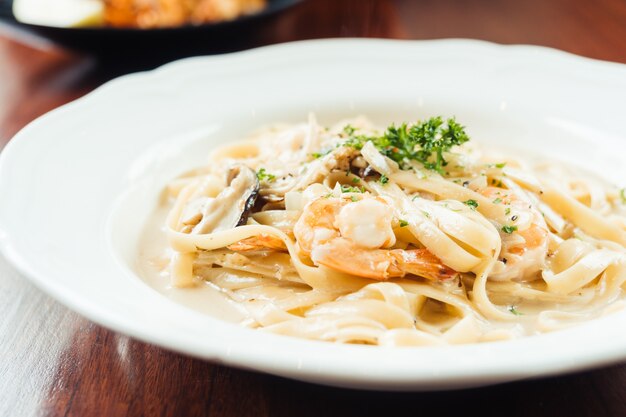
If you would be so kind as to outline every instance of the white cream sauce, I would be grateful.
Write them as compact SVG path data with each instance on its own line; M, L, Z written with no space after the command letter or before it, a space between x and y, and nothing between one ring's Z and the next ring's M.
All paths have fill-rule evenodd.
M165 219L170 207L164 204L155 211L147 222L139 244L140 249L136 267L141 278L151 287L171 300L201 313L223 320L236 323L245 320L248 316L244 308L223 292L209 283L199 280L193 286L186 288L177 288L170 285L169 262L171 252L168 247L167 239L164 230Z

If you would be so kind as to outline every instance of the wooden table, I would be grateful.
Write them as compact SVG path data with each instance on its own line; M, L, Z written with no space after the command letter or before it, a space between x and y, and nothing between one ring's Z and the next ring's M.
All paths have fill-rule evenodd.
M370 393L316 386L210 364L138 342L93 324L42 294L0 257L0 416L202 416L207 415L246 416L446 415L523 416L626 416L626 365L621 365L574 375L463 391L436 393ZM5 25L0 26L0 148L22 127L40 114L83 95L105 81L123 73L154 67L177 56L238 50L265 44L320 37L383 37L409 39L475 38L504 43L523 43L550 46L586 56L626 63L626 0L500 0L309 0L282 14L240 31L226 42L213 39L181 51L146 54L116 60L71 52L37 38L24 38Z

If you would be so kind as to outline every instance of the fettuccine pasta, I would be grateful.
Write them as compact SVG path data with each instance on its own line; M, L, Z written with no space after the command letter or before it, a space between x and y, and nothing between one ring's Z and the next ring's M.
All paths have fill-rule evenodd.
M245 325L278 334L334 342L400 346L456 344L510 339L560 329L622 308L626 277L626 202L623 191L553 163L531 163L511 155L486 152L467 137L463 127L454 120L434 119L380 130L362 116L325 129L312 116L306 124L272 126L247 139L219 147L210 154L207 164L169 183L166 192L171 207L164 226L169 245L167 275L173 287L213 286L245 311Z

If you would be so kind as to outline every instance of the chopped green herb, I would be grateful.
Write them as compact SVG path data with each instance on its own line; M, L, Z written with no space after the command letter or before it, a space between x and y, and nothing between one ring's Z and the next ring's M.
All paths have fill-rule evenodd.
M499 163L495 164L495 167L501 169L505 167L506 166L506 162L502 162L504 163Z
M326 150L312 153L311 156L315 159L321 158L322 157L328 154L332 151L332 149L328 149Z
M518 228L517 226L505 225L501 229L504 233L511 234L517 230Z
M621 189L619 194L621 199L622 204L626 204L626 189L624 188L622 189Z
M346 125L343 129L343 131L346 135L351 136L353 135L356 129L352 126L350 125Z
M498 197L499 198L494 199L493 202L495 204L500 204L502 201L502 199Z
M430 218L431 217L429 213L423 210L421 211L424 216L428 218Z
M356 202L360 200L355 196L353 195L350 197L352 202Z
M342 193L362 193L366 190L362 187L355 187L344 184L343 185L342 183L341 188Z
M444 153L449 152L452 147L466 143L469 139L462 125L456 122L454 118L449 118L446 122L439 116L415 124L409 127L405 122L397 127L393 125L389 126L382 136L372 136L360 135L354 136L354 130L344 128L345 133L351 132L348 139L342 144L360 150L366 142L371 141L382 154L397 162L402 166L406 166L406 161L413 160L420 162L428 169L436 171L443 175L445 173L443 169L448 163L444 157Z
M508 307L509 313L510 311L513 315L520 316L524 314L520 312L516 309L516 307L515 306L510 306Z
M360 183L360 178L356 177L355 176L352 180L353 185L354 184L356 184Z
M476 210L479 205L477 201L472 199L466 201L463 203L472 208L472 210Z
M381 185L382 183L383 185L388 183L389 182L389 178L384 174L381 174L380 181Z
M346 141L339 145L337 146L341 146L341 145L354 148L358 150L361 150L366 142L369 140L366 136L350 136Z
M260 181L264 181L271 182L275 181L276 177L275 175L268 173L267 173L265 168L261 168L257 171L256 175L258 180Z
M405 227L409 225L409 222L405 220L403 220L401 219L399 223L400 225L400 227Z
M505 210L505 215L509 215L511 213L511 209L507 207Z

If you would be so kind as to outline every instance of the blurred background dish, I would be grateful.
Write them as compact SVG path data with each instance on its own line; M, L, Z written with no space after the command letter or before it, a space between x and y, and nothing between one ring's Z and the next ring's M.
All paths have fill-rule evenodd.
M12 0L12 13L16 20L22 23L58 27L107 27L149 29L158 28L170 28L188 25L197 25L235 20L240 17L257 14L267 7L269 0L156 0L152 1L140 0Z
M0 19L10 24L43 36L68 47L100 53L123 53L141 46L142 50L148 48L168 49L168 45L179 45L193 41L212 42L218 37L228 36L256 23L264 18L279 12L302 0L199 0L183 2L179 0L162 0L149 7L138 7L142 3L138 0L44 0L0 0ZM191 6L182 7L183 3Z
M166 27L176 27L186 25L196 25L224 21L229 21L244 16L257 14L267 7L267 0L160 0L149 2L142 0L97 0L96 5L102 5L102 25L116 27L134 27L144 29ZM17 0L21 1L34 1L32 0Z

